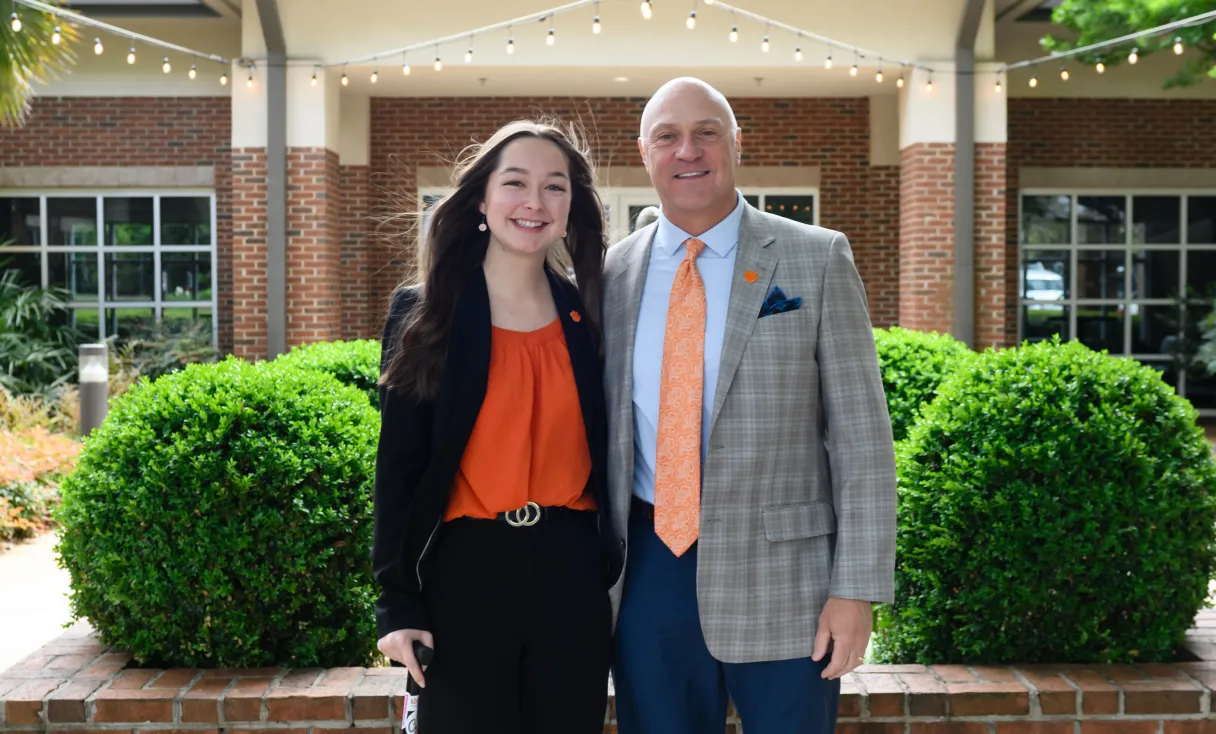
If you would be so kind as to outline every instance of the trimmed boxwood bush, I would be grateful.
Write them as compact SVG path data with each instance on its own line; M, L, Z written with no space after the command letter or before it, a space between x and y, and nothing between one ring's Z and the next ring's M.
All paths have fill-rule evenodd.
M1096 663L1171 660L1204 602L1216 558L1216 467L1193 408L1147 366L1094 352L1081 344L1051 342L985 353L948 377L898 450L900 500L895 604L879 610L876 657L883 662L950 663Z
M194 365L150 383L143 380L113 404L105 423L89 437L74 473L63 484L62 537L58 549L71 576L71 606L75 617L87 617L104 642L130 652L138 664L187 667L354 666L370 663L375 649L371 568L372 484L378 416L361 393L327 375L268 362L252 365L230 357L218 364Z
M923 405L933 401L938 384L958 365L960 360L972 354L967 345L946 334L906 329L896 326L889 329L874 329L877 354L895 441L903 440Z
M380 374L381 347L378 340L365 339L349 341L319 342L295 347L290 351L278 357L275 361L299 368L321 371L332 375L344 384L354 386L367 395L372 406L378 410L379 400L377 381Z

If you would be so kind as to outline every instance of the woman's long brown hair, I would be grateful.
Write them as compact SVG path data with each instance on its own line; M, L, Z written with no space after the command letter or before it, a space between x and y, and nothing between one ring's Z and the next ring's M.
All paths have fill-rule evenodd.
M442 377L453 313L464 286L475 269L481 267L487 250L490 234L477 229L483 218L478 208L485 195L488 179L498 166L502 151L512 141L526 137L548 140L561 148L568 161L571 184L571 207L564 245L555 245L550 252L550 267L561 279L566 277L566 266L571 266L596 349L602 349L601 296L604 288L602 271L606 247L603 205L594 186L595 176L588 148L574 128L546 122L517 121L504 126L483 143L467 148L455 170L455 191L435 205L417 260L418 268L413 285L421 285L418 301L390 338L396 346L379 382L422 399L434 399Z

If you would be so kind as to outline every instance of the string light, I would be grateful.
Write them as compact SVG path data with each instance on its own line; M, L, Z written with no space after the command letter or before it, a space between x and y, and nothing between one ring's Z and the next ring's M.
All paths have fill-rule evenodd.
M1098 74L1104 74L1106 69L1105 65L1099 57L1099 59L1096 64L1096 70Z
M100 38L95 38L94 51L95 55L100 55L104 52L104 48Z
M191 80L195 80L197 76L197 70L196 65L192 65L188 73L188 75Z
M765 35L761 45L762 52L766 53L770 51L770 47L769 36Z
M995 83L995 93L1000 94L1002 93L1002 84L1000 78L998 77Z
M643 0L640 7L640 11L644 19L649 20L653 17L653 9L651 0Z
M796 62L803 62L803 54L800 46L797 46L794 53L794 58Z
M901 74L898 78L896 84L897 87L902 89L905 83L904 76Z
M135 48L136 47L132 46L127 56L127 63L132 66L136 61L136 55Z
M856 77L858 74L859 68L857 64L858 63L854 63L850 70L850 76Z
M465 63L471 63L473 59L473 48L471 45L467 50L464 59Z
M601 27L600 16L596 15L593 21L592 28L593 34L601 34Z
M411 72L411 68L405 58L403 53L402 72L403 76L409 76Z
M1038 82L1037 75L1032 74L1032 75L1029 81L1029 87L1033 88L1037 87Z
M1175 42L1173 48L1175 54L1180 55L1184 52L1184 48L1181 37L1176 37Z
M314 69L310 82L311 86L315 88L318 83L317 75Z
M226 86L228 83L228 76L226 72L222 72L220 80L221 85Z
M168 74L171 72L171 66L168 58L166 56L163 60L162 69L163 73Z
M513 37L509 37L507 44L506 51L507 55L513 55L515 48L513 40Z
M833 59L830 53L826 57L824 67L829 70L833 68Z
M933 85L932 76L930 75L926 83L926 89L927 93L933 93Z
M437 55L435 59L434 66L434 70L438 72L442 70L442 63L441 58Z
M1133 65L1137 63L1138 59L1138 47L1134 47L1132 50L1128 58L1128 62Z
M1060 76L1063 81L1068 81L1070 77L1069 73L1067 69L1061 66Z
M546 44L549 46L553 46L555 43L555 33L554 29L550 28L547 35L546 40Z
M251 70L248 76L247 81L247 88L251 89L254 85L253 75Z
M53 45L57 46L62 42L62 37L60 27L57 25L55 25L51 40Z
M884 76L883 72L881 68L879 68L876 74L875 78L877 83L882 83L884 80Z
M23 26L18 13L14 11L11 15L10 22L10 26L13 32L20 32Z
M342 86L349 86L349 80L347 75L345 69L343 69L343 73L340 82Z
M378 80L378 68L371 73L370 79L370 83L375 84Z
M737 25L733 25L729 35L729 40L733 43L737 42L739 37L738 32Z
M696 11L691 9L689 16L686 20L686 27L691 30L695 29L696 25Z

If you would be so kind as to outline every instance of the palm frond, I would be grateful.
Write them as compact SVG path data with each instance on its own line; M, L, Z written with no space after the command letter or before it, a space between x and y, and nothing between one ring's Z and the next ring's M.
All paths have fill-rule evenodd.
M11 0L0 0L0 126L22 126L28 115L34 82L45 84L49 79L67 71L76 59L75 48L81 36L75 24L63 21L52 14L34 10ZM23 26L20 31L12 31L9 21L13 11L17 13ZM57 26L62 39L58 45L52 43L52 36ZM58 0L45 0L49 4L58 4Z

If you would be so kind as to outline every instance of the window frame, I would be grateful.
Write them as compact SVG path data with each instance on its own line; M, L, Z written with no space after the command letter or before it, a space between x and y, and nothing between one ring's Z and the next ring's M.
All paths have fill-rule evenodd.
M1017 285L1016 313L1018 344L1026 338L1024 310L1027 305L1057 305L1068 309L1067 326L1070 339L1077 339L1077 311L1079 307L1124 306L1122 348L1111 356L1128 357L1144 364L1176 366L1176 356L1166 353L1134 352L1133 318L1139 307L1211 305L1209 300L1187 298L1185 294L1188 281L1187 253L1193 251L1216 252L1216 243L1189 244L1189 206L1191 198L1216 197L1216 189L1202 188L1068 187L1027 187L1017 191L1016 269ZM1121 243L1078 244L1078 199L1087 197L1123 197L1125 209L1125 232ZM1027 250L1066 252L1068 257L1068 296L1055 301L1023 298L1024 255ZM1069 242L1037 245L1023 243L1025 199L1037 197L1070 197ZM1113 251L1122 251L1124 265L1122 298L1078 298L1078 254L1086 251ZM1136 297L1132 289L1136 253L1147 251L1178 253L1178 285L1182 294L1179 299ZM1179 199L1178 243L1135 243L1134 199L1139 197L1166 197ZM1187 397L1187 369L1176 371L1177 391L1180 396ZM1216 408L1197 409L1203 417L1216 416Z
M216 190L206 188L132 188L112 189L100 188L12 189L0 188L0 198L39 199L39 245L11 245L0 248L0 252L18 254L36 253L40 255L40 286L45 289L49 283L50 256L65 253L89 253L97 256L97 299L90 301L71 300L68 304L72 310L96 311L98 320L97 339L103 342L108 338L106 312L110 310L152 309L154 320L161 323L165 308L210 309L212 347L218 347L218 246ZM207 253L210 258L211 300L176 301L164 299L159 274L163 277L162 255L175 253ZM210 243L202 245L165 245L160 243L162 232L161 211L163 198L187 198L208 199ZM151 245L105 245L105 199L152 198L153 212ZM48 199L70 199L93 198L95 203L97 242L92 245L48 245L49 236ZM105 255L119 253L151 253L153 257L153 298L149 300L116 300L108 298Z

